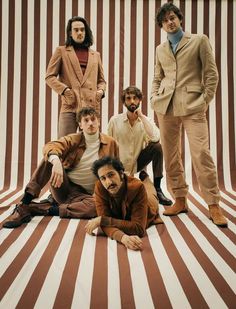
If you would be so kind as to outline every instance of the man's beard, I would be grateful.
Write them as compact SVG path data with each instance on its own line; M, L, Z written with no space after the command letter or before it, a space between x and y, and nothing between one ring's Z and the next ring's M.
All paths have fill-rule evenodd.
M131 112L134 113L136 109L137 110L139 108L140 104L140 103L136 105L134 104L132 104L128 106L126 104L126 108Z
M83 43L78 43L74 41L72 37L71 38L71 45L76 49L83 48L87 48L87 47L86 45L84 40Z

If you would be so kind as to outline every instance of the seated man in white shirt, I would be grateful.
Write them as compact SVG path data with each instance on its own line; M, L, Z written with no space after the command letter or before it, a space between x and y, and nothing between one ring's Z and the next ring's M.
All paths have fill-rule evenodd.
M161 180L163 176L163 156L161 144L159 142L160 137L158 128L153 121L143 114L140 107L140 104L142 100L142 93L136 86L131 86L122 91L121 99L127 109L127 112L113 116L110 120L108 126L108 135L112 136L119 144L120 159L124 166L125 171L129 176L143 170L151 161L152 163L154 184L160 204L165 205L171 205L172 201L165 196L161 188ZM139 176L142 181L145 176L145 171Z

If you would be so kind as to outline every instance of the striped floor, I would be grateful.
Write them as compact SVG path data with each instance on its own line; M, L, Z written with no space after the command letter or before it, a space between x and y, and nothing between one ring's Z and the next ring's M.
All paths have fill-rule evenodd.
M143 252L134 252L98 233L98 237L86 235L84 231L86 220L60 219L56 217L34 217L30 223L13 230L0 229L0 254L1 258L0 271L0 308L84 308L219 308L235 308L236 300L236 259L236 195L222 191L222 201L221 206L229 222L228 228L217 228L208 218L208 211L201 198L195 191L190 190L188 202L190 210L188 214L182 214L173 218L162 216L165 224L151 227L147 231L147 236L143 237L144 247ZM0 216L1 222L8 216L14 206L4 210ZM160 206L161 214L165 208Z

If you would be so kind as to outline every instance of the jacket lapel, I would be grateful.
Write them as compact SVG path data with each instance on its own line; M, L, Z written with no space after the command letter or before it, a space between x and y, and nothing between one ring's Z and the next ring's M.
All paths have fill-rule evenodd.
M163 43L164 54L169 56L173 58L174 60L175 58L173 52L172 52L170 44L168 40L167 41Z
M88 55L88 61L86 69L82 79L82 83L80 84L82 84L86 81L91 70L95 61L94 62L95 53L93 51L89 50Z
M181 49L188 43L190 38L190 34L187 32L186 31L179 43L177 48L176 53Z
M76 55L76 54L73 47L72 46L68 46L66 49L71 63L75 73L81 85L83 79L83 75L78 58Z

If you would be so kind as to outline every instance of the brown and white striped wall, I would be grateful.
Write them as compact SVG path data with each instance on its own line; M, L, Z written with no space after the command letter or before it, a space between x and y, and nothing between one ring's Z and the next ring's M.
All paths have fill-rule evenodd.
M208 114L211 152L218 169L220 187L222 197L221 206L229 224L228 229L218 229L208 218L207 206L200 196L191 162L188 144L183 133L183 158L190 190L188 202L191 211L174 218L163 217L165 225L149 228L144 239L144 251L132 252L106 237L94 237L84 234L85 221L60 219L56 217L35 217L29 224L13 230L0 229L0 308L155 308L235 308L236 300L236 218L236 98L236 0L180 0L174 2L184 13L184 30L195 33L204 33L209 36L215 56L220 76L219 86L214 100L210 105ZM0 0L0 18L1 22L0 43L0 223L9 215L22 194L24 188L41 157L43 144L57 137L57 123L60 104L57 95L46 86L44 78L47 64L55 48L64 43L67 20L76 15L85 17L91 26L95 40L93 48L101 53L107 84L107 92L102 104L102 130L105 134L109 117L124 110L119 98L122 88L136 84L144 93L142 109L149 117L155 117L149 103L149 97L153 75L155 47L167 38L154 23L156 9L166 1L150 0ZM161 214L165 207L160 207Z

